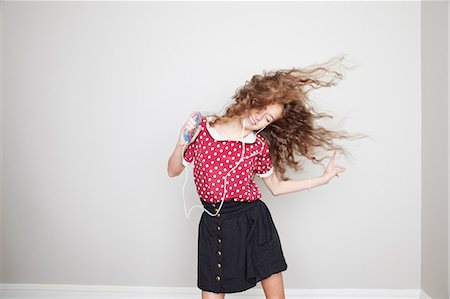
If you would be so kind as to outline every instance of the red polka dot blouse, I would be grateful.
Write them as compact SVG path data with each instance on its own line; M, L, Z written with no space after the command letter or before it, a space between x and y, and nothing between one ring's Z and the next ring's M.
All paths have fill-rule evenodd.
M214 128L210 126L204 116L201 122L201 130L199 134L193 142L187 146L181 163L186 166L195 161L194 166L194 180L198 194L201 200L209 202L220 202L223 196L225 177L226 175L226 184L225 201L231 200L238 201L254 201L260 198L261 194L257 184L253 180L255 173L260 177L266 177L272 174L274 170L267 143L263 136L254 134L254 132L249 133L245 138L238 140L227 140L221 137ZM244 159L239 163L242 153L242 141L244 141Z

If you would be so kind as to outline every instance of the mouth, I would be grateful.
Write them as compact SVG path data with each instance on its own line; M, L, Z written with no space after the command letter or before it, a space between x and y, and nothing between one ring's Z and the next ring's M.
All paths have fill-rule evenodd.
M256 125L256 121L254 120L252 116L249 116L249 118L253 125Z

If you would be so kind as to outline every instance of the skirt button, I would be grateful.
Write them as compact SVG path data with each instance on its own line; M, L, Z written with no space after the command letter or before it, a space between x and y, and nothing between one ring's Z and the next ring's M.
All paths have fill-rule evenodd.
M218 243L221 243L223 241L219 238L217 239Z
M221 231L219 230L221 230L220 226L217 226L217 230Z
M216 280L219 281L220 281L221 277L220 279L220 276L216 276Z
M217 268L221 268L222 265L219 263L217 263Z
M218 256L221 256L222 254L220 250L217 251Z

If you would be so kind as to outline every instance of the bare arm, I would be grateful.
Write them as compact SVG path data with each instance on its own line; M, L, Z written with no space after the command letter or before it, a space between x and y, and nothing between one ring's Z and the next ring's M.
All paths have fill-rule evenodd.
M185 151L188 145L184 146L186 142L184 139L184 134L185 130L193 130L195 127L195 122L193 118L194 114L193 112L190 117L186 123L182 128L180 132L179 138L171 155L168 161L167 171L170 178L171 177L177 176L184 170L185 166L182 163L182 153L184 149ZM196 139L201 130L200 124L197 129L192 138L191 143Z
M275 171L267 177L263 177L263 181L267 187L274 196L300 191L307 190L307 189L326 184L334 177L345 171L345 168L339 165L334 164L336 153L335 151L323 175L318 177L308 178L304 179L294 180L280 181L275 172Z
M179 176L178 175L183 171L185 167L182 163L182 157L183 145L181 145L177 142L173 151L168 161L168 167L167 169L169 177Z
M308 185L311 188L322 185L328 183L329 179L327 179L324 175L308 179L290 180L284 181L280 181L274 171L270 176L263 178L262 177L263 181L267 187L274 196L306 190L308 189Z

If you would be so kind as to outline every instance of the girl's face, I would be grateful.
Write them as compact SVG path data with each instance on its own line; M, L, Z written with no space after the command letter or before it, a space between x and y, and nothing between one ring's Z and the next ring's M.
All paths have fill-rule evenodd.
M271 104L260 110L254 109L250 110L250 111L247 115L242 118L245 120L245 128L252 130L258 130L265 127L275 121L282 118L283 107L281 104L275 103L276 104Z

